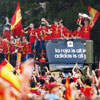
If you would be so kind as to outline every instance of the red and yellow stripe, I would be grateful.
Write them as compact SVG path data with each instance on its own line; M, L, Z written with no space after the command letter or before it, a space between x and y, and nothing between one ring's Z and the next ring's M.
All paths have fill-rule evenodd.
M1 65L0 72L0 77L11 84L12 86L13 87L18 90L20 90L20 82L17 76L13 74L14 69L12 65L5 59L1 64L0 67Z
M65 89L66 89L65 92L65 100L72 100L71 90L70 86L70 82L69 77L66 78Z
M21 21L22 19L20 6L19 2L17 2L17 7L15 12L11 20L11 31L12 31L17 28L21 25Z
M90 6L88 6L88 11L90 15L93 19L94 24L95 24L99 16L99 12Z

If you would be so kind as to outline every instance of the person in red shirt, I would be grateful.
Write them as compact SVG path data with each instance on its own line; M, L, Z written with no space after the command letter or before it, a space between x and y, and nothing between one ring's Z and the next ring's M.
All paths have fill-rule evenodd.
M63 37L68 40L70 40L68 39L72 37L72 30L67 30L66 34L65 32L63 36Z
M38 88L37 90L36 83L37 82L32 81L31 83L31 87L30 91L32 94L41 95L41 92Z
M56 22L55 20L53 25L51 25L52 35L53 33L53 39L61 38L61 35L58 23L57 21Z
M9 45L10 58L11 61L16 61L16 52L17 54L16 50L15 43L13 39Z
M26 42L24 41L26 41L26 37L23 37L22 40L22 44L21 42L22 48L21 47L22 57L22 61L24 61L25 55L26 57L25 50L25 46Z
M6 36L7 40L10 41L10 37L11 35L9 31L7 30L6 29L3 33L3 36Z
M67 35L68 28L63 25L63 21L61 19L59 22L59 28L61 33L61 37L62 39L65 38L66 33Z
M45 40L49 39L48 38L48 34L47 33L48 29L45 24L45 23L42 22L41 25L40 30L39 34L40 32L40 53L42 53L45 49Z
M21 44L21 39L18 37L16 40L16 49L19 51L17 52L21 52L22 45Z
M28 29L28 30L29 31L23 32L25 33L29 33L29 38L32 48L32 52L34 52L34 44L36 40L36 34L35 36L36 33L36 29L35 31L34 24L32 22L28 27L24 28L24 31ZM31 28L29 29L27 28Z
M32 51L31 43L26 39L25 40L24 51L26 55L24 60L26 60L30 58L30 55Z
M91 24L90 25L87 19L84 21L84 25L81 24L81 19L79 23L79 24L82 29L82 38L85 39L90 39L90 31L93 27L94 25L93 20L91 20Z
M55 39L61 38L60 27L59 29L59 24L57 20L54 20L54 24L50 25L46 20L45 18L42 18L42 21L46 23L47 27L51 28L52 34L52 38Z
M42 25L42 31L44 39L45 40L51 39L51 32L49 28L45 26L47 25L43 24Z
M2 42L3 48L3 52L6 56L8 52L8 42L6 38L4 36L4 38Z
M37 61L39 57L40 47L40 42L42 39L40 36L41 29L41 25L40 27L36 29L36 39L35 48L36 54L35 57Z
M21 28L20 37L24 37L25 33L24 35L24 29L22 29Z
M37 78L42 79L47 79L46 73L43 69L41 72L41 75Z
M81 27L78 27L77 30L74 31L72 35L74 37L72 38L78 39L76 38L81 38L82 36L82 34Z
M87 84L83 87L85 88L81 88L81 92L85 95L86 99L89 100L93 95L93 89L92 88L94 87L91 86L92 84L91 80L87 79L86 79L85 83Z

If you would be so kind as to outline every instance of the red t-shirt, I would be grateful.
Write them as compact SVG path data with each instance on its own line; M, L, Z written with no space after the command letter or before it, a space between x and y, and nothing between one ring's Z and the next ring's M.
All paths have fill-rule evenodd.
M100 83L99 81L98 88L100 91Z
M76 29L73 33L73 36L82 37L82 31L78 32Z
M28 32L30 35L30 43L35 43L36 38L35 34L36 30L35 29L31 30L33 29L29 29ZM31 36L32 35L34 36Z
M21 46L21 41L17 41L16 44L17 46ZM19 53L20 51L21 53L21 48L19 47L17 47Z
M39 76L41 77L37 77L40 79L47 79L47 76Z
M66 36L64 37L70 38L72 33L72 29L71 31L67 31L67 33L63 34Z
M82 26L82 38L85 39L90 39L90 33L91 27L89 26Z
M2 43L3 47L3 53L7 53L8 51L7 43L4 39Z
M24 48L24 52L27 53L31 53L32 51L31 43L26 43Z
M98 77L100 77L100 70L98 70Z
M50 29L46 27L43 31L43 36L45 41L46 40L51 39L51 34L48 34L49 30Z
M37 28L36 31L39 39L42 40L43 40L42 37L43 35L42 30L44 30L40 27L41 28Z
M59 26L51 25L52 34L52 38L55 39L62 37L61 36L60 30Z
M60 31L62 31L62 34L66 34L68 30L68 28L64 26L63 27L59 26Z
M11 35L9 31L5 31L4 30L3 35L6 36L7 40L11 41L10 40L10 37Z
M41 93L41 91L39 89L31 88L30 91L32 94L40 95Z
M21 38L22 37L24 36L24 32L21 31L20 34Z
M81 88L81 92L88 98L86 99L90 99L92 97L93 93L92 92L92 88L90 86L86 85L85 88Z
M17 48L13 45L11 43L9 46L11 55L15 50Z

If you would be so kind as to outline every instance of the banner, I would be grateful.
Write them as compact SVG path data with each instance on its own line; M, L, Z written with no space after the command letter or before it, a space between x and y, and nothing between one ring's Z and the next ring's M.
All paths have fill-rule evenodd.
M48 40L46 43L46 53L48 60L49 64L72 64L77 62L78 63L85 63L86 57L86 53L85 40L80 39L78 40L79 39L74 40L70 39L71 40L64 40L59 39L55 40Z

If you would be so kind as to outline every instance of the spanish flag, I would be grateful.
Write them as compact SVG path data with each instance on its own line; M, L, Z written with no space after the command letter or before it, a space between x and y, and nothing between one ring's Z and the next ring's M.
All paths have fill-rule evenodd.
M1 64L0 67L0 77L11 84L11 86L15 88L15 89L19 91L20 89L20 83L18 78L19 77L13 74L14 69L12 65L5 59Z
M14 68L6 59L1 63L0 67L0 71L3 67L6 67L9 71L13 71L14 69Z
M20 6L19 2L17 2L17 7L15 12L11 20L11 30L13 34L13 35L18 36L19 36L20 33L22 29L22 25L21 22L22 18Z
M65 89L65 100L72 100L71 90L70 86L70 82L69 77L66 78Z
M99 12L90 6L88 6L88 11L90 15L93 19L94 24L95 24L99 16ZM90 21L90 23L91 23L91 22Z

